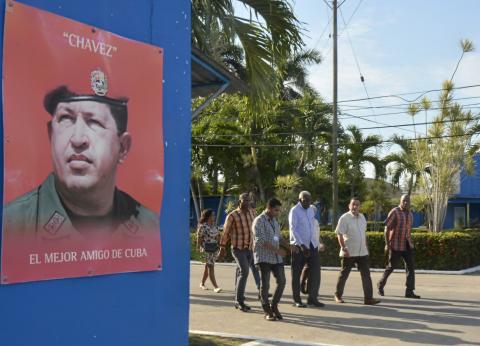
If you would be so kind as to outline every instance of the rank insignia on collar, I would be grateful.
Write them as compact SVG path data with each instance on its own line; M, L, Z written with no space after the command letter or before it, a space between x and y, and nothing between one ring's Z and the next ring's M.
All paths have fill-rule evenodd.
M124 222L125 227L132 233L136 234L138 231L139 230L139 226L134 222L130 220L126 220L128 221Z
M46 231L52 235L55 235L57 232L61 227L67 218L65 217L56 211L55 211L48 221L43 227Z
M90 77L90 84L92 89L96 95L100 96L104 96L107 94L108 90L108 81L107 77L103 71L99 69L95 69L97 70L92 71Z

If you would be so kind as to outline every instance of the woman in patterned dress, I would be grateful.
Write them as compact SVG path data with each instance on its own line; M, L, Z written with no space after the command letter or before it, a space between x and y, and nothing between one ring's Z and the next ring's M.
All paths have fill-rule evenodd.
M205 290L209 289L204 284L209 276L214 288L214 292L219 293L222 289L217 285L214 272L214 267L217 254L216 252L209 252L205 251L204 246L205 243L218 243L219 237L219 231L217 226L215 226L215 212L211 209L206 209L202 211L197 230L197 245L200 252L204 253L205 263L205 267L200 287Z

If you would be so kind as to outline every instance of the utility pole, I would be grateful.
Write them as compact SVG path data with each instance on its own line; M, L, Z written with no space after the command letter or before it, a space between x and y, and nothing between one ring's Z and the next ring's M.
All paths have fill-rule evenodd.
M338 96L337 91L338 87L337 78L338 80L337 71L338 60L337 53L337 0L333 0L333 109L332 132L332 196L332 228L335 229L337 224L338 204L338 168L337 155L338 139L337 108Z

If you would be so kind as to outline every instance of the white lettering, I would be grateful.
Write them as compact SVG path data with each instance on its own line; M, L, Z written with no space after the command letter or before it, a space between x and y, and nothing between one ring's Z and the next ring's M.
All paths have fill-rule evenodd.
M108 250L89 250L87 251L82 251L81 257L80 260L83 261L105 260L106 260L110 258L110 251Z
M74 250L69 252L61 252L45 253L45 263L56 263L73 262L77 261L77 254Z
M68 41L70 46L75 47L75 45L72 39L77 36L73 34L69 34L71 35L68 35Z
M31 254L29 256L30 261L29 262L31 265L36 264L41 264L41 262L39 260L39 255L35 253Z
M91 53L92 49L91 43L90 39L86 38L88 39L85 39L85 44L82 48L86 50L89 50ZM82 39L84 39L83 37Z
M112 252L112 258L114 259L118 259L123 257L123 249L113 249Z
M64 32L62 37L66 38L68 45L72 47L84 50L87 50L95 54L99 54L103 56L112 57L112 53L117 51L117 47L104 43L106 42L95 41L94 39L86 38L82 36L71 33Z
M148 257L147 252L145 248L137 248L133 249L131 248L125 250L125 257L128 258L135 258Z
M84 41L85 41L84 37L76 36L77 40L77 44L76 46L77 48L81 48L84 49Z
M110 46L112 45L107 45L108 49L105 55L109 57L112 57L111 51L113 47L115 51L116 49L117 48Z

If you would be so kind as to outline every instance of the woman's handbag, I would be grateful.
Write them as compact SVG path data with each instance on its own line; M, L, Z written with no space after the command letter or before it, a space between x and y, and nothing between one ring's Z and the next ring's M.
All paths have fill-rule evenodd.
M204 251L210 253L214 253L218 251L219 247L217 242L204 242L203 247Z

